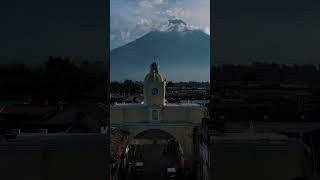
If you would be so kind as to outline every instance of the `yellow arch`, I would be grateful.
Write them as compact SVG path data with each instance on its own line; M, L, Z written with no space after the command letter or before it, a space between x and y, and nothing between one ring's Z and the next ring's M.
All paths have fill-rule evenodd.
M140 133L141 133L145 131L153 129L158 129L168 133L173 136L177 140L181 147L183 152L186 154L193 154L193 128L191 127L186 127L182 128L178 127L163 127L151 128L153 127L147 128L132 127L124 129L126 130L130 133L129 136L129 142L134 142L134 137Z

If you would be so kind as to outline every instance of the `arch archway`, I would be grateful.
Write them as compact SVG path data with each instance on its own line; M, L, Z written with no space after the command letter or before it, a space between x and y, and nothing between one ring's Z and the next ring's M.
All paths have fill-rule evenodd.
M134 136L134 139L160 139L164 140L175 139L175 137L169 133L163 130L157 129L148 129L150 130L146 130L139 133Z
M193 152L193 127L165 127L161 126L163 127L134 127L126 128L126 129L130 134L129 139L129 143L132 144L152 144L153 140L158 138L151 138L158 136L156 132L159 132L160 136L164 136L173 137L178 142L181 147L181 150L182 154L187 155L191 155ZM159 143L165 143L168 141L164 138L159 138ZM141 136L145 137L146 135L149 139L138 139L134 137L141 137ZM149 134L154 134L152 135Z
M176 137L173 131L165 129L149 128L151 129L143 129L145 130L140 129L136 131L132 131L131 141L129 151L130 156L132 157L133 161L141 161L146 164L146 168L154 168L154 172L157 168L157 171L161 170L162 171L167 167L171 166L178 168L183 166L182 158L183 152L182 148L179 141ZM150 160L160 162L159 166L154 167L150 164ZM143 160L147 159L147 161Z

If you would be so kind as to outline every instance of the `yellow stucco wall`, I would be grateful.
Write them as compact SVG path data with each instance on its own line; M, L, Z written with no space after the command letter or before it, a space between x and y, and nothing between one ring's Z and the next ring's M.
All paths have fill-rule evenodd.
M111 109L110 114L110 122L111 124L123 122L124 118L124 111L121 109Z
M140 110L134 110L136 111L130 110L126 110L127 114L127 116L125 120L123 121L128 122L147 122L149 118L148 113L148 112L143 109L138 109Z
M146 82L145 80L144 90L144 94L145 102L150 104L150 105L154 104L159 105L163 105L165 102L165 82ZM152 92L153 87L158 89L158 93L157 95L153 95Z
M167 132L173 136L174 136L181 146L185 154L191 155L193 151L193 127L149 127L148 128L144 127L124 127L121 129L127 130L130 134L130 143L134 143L134 137L138 134L144 131L152 129L159 129L164 131Z
M147 74L144 83L144 104L127 104L112 106L111 108L110 115L111 125L113 125L123 129L129 131L131 140L139 133L149 129L159 129L167 132L174 136L181 146L185 154L191 154L193 151L193 130L195 126L200 126L205 111L204 107L195 105L165 104L166 85L165 78L158 71L157 67L152 66L149 74ZM152 110L157 110L160 114L160 120L151 120L151 114ZM152 89L157 87L158 91L157 95L152 94Z
M160 116L160 121L157 122L150 120L150 111L148 107L144 108L135 108L111 109L110 115L111 125L116 124L121 126L121 124L125 124L122 129L124 129L130 132L130 137L131 139L139 133L146 130L151 129L158 129L163 130L169 133L175 137L180 144L185 154L191 155L193 151L193 130L194 126L199 126L204 115L204 107L200 107L196 108L192 107L191 108L185 107L181 108L173 107L166 107L161 109ZM155 123L160 124L160 126L154 127L143 127L143 124L149 125ZM142 127L130 126L131 122L133 126L134 124L139 123ZM172 124L177 125L182 125L179 127L170 127Z
M173 123L178 122L183 123L195 123L200 124L201 120L204 116L204 107L194 108L176 108L164 107L166 108L161 108L160 117L160 122L165 123ZM115 109L117 108L111 108L110 115L111 124L112 123L133 123L142 122L140 123L155 122L150 119L150 109L147 107L143 108L135 108L131 109L127 108Z

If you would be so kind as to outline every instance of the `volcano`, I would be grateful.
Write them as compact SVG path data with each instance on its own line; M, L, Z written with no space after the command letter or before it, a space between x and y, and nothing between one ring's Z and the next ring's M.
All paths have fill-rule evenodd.
M158 63L161 71L167 78L168 80L175 81L208 81L210 72L209 68L210 62L210 36L201 30L191 30L187 28L181 28L174 26L165 31L154 30L131 42L125 45L112 50L110 55L111 59L110 67L111 73L110 71L111 80L115 80L119 81L127 79L136 80L140 81L144 79L144 75L149 71L149 67L154 61Z

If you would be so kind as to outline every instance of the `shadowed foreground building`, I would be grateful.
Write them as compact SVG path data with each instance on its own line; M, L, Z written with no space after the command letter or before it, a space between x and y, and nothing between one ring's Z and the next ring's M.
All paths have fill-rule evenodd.
M214 179L225 180L241 179L278 180L292 180L296 178L301 178L310 179L314 174L314 165L312 154L312 147L307 144L302 137L302 134L310 129L307 125L302 123L288 124L282 127L269 123L259 123L254 127L249 128L237 125L232 125L226 124L226 131L222 133L210 130L210 128L205 129L205 135L201 138L200 145L201 173L204 180ZM317 129L313 127L312 129Z
M69 180L74 179L78 180L99 179L107 179L109 156L107 152L109 138L103 134L47 134L43 135L39 134L28 134L20 134L16 136L0 136L0 157L1 161L0 166L0 179L6 179L45 180Z
M76 107L63 104L50 105L46 104L23 104L25 103L13 104L8 103L2 106L0 110L0 122L1 126L0 141L0 156L1 160L0 167L0 179L24 179L28 180L59 179L107 179L109 172L109 163L110 157L108 152L109 142L109 138L104 134L99 133L99 128L103 125L100 121L104 120L105 116L101 116L101 114L105 115L104 110L98 106L90 104L83 108Z
M12 104L8 103L0 107L0 133L9 133L13 131L18 132L29 132L35 133L35 132L58 133L96 133L100 132L100 128L103 124L105 117L105 111L99 107L99 104L94 104L84 103L85 105L52 104L51 105L43 104L32 104L22 103Z

